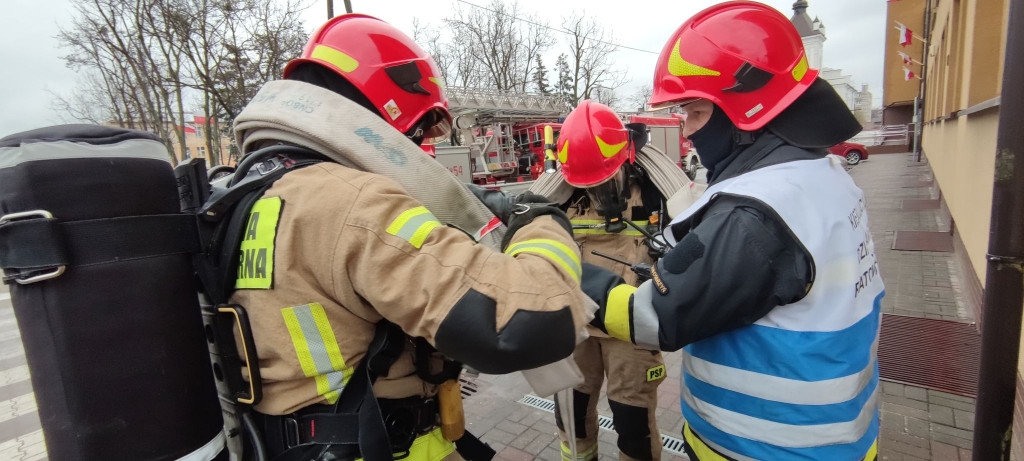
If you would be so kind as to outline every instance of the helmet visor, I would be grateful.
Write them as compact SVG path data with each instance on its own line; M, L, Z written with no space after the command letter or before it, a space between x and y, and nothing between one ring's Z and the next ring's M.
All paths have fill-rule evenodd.
M650 108L646 110L649 112L661 110L668 108L679 106L684 106L697 100L702 98L682 98L684 99L679 99L662 102L653 104L649 104Z
M422 145L431 145L447 141L450 137L452 129L452 123L449 115L443 108L436 107L424 114L419 125L423 130L423 136Z
M625 211L627 199L626 195L627 177L623 169L621 167L617 172L604 182L586 189L587 196L589 196L594 208L601 216L610 217L614 217L619 215Z

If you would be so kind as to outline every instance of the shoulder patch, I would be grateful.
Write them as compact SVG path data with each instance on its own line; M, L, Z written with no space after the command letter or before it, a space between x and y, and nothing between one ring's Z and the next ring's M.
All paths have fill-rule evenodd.
M278 225L283 204L281 197L269 197L258 200L250 211L240 248L240 254L235 289L271 289L273 285L273 270L276 232Z
M660 294L665 295L669 292L667 285L663 282L660 276L657 271L657 264L653 264L651 268L652 281Z

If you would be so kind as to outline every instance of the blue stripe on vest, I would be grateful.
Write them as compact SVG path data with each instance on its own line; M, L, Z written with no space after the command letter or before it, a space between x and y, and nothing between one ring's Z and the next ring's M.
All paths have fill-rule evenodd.
M703 439L709 441L735 453L761 460L803 460L814 461L823 460L852 461L862 459L879 435L879 417L876 411L868 430L858 441L847 444L838 444L801 448L782 447L733 435L719 430L700 417L684 403L681 403L682 412L685 419L695 433Z
M815 381L839 378L856 373L864 369L872 358L869 345L877 337L883 292L875 299L872 311L862 319L846 329L832 332L801 332L757 325L752 325L711 337L686 346L687 352L694 356L716 364L794 380Z
M720 408L762 419L792 425L815 425L847 422L856 419L878 385L878 372L876 364L873 378L857 396L845 402L825 405L807 405L791 404L762 399L721 388L704 382L684 372L684 384L694 397Z

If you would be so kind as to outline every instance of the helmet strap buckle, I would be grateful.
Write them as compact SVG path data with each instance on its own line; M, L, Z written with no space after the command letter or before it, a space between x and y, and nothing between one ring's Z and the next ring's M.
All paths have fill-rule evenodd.
M740 130L741 129L734 129L733 138L735 145L740 146L744 146L753 144L757 138L757 132Z

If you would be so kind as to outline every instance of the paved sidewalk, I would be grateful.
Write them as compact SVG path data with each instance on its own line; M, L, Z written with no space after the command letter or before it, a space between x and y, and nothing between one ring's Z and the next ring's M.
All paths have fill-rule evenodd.
M902 199L936 199L939 195L937 186L922 186L932 182L933 177L926 163L915 162L912 154L887 154L874 156L851 169L850 173L866 195L870 225L882 275L886 285L886 295L883 299L883 313L965 322L972 322L963 298L961 270L953 253L891 250L895 231L949 231L949 218L943 210L908 211L900 210ZM970 460L974 425L974 399L903 384L883 382L882 427L879 456L883 460Z
M937 198L935 187L904 187L910 182L932 179L927 166L915 163L909 154L873 155L870 160L851 168L850 173L866 193L870 224L887 292L882 311L894 314L969 322L960 291L960 273L952 253L913 252L891 250L895 230L933 231L948 230L949 223L940 210L900 211L901 200ZM974 407L974 399L883 381L882 426L880 460L970 460ZM471 379L475 392L465 401L468 429L498 449L500 460L560 460L553 413L517 402L531 391L518 373L504 376L481 376ZM42 460L46 456L25 360L6 287L0 286L0 460ZM681 439L682 418L679 410L680 358L678 353L665 354L668 377L661 386L657 416L662 434ZM601 429L599 449L601 461L617 459L614 431ZM611 416L606 400L602 399L599 409L600 415ZM686 459L666 452L663 460Z

